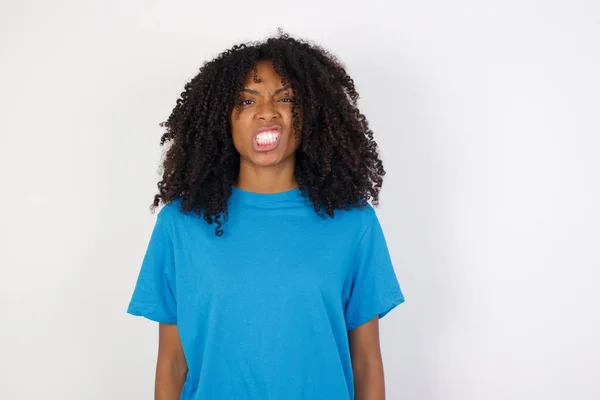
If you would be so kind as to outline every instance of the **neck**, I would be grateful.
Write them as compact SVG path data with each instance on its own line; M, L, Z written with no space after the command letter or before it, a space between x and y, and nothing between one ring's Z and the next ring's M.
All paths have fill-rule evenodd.
M266 167L257 166L241 158L240 163L240 169L238 177L234 185L242 190L258 193L262 193L266 194L283 192L296 188L298 185L294 175L294 165L293 161L272 166Z

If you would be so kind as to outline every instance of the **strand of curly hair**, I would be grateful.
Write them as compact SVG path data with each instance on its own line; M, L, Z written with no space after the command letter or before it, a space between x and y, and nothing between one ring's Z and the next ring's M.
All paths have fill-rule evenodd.
M170 144L162 163L162 179L157 183L158 191L151 206L152 210L177 198L182 198L182 212L195 212L210 224L216 223L215 233L220 237L223 233L222 225L227 219L227 202L239 171L240 161L231 136L230 121L231 112L236 110L241 90L246 77L260 60L270 60L283 83L293 88L295 96L292 113L294 133L301 136L301 143L296 153L295 178L303 195L311 200L317 214L325 213L333 218L335 210L366 206L367 202L377 205L385 171L378 154L378 148L367 120L357 107L358 94L353 81L337 58L321 47L280 32L278 36L269 38L263 42L236 45L204 64L196 75L186 85L168 119L160 125L166 128L159 145Z

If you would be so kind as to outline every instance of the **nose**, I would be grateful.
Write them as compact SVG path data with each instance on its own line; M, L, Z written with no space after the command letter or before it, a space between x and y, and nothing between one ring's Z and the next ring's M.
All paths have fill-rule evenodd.
M264 101L260 106L257 111L257 118L267 121L270 121L277 118L277 113L275 108L272 102L270 101Z

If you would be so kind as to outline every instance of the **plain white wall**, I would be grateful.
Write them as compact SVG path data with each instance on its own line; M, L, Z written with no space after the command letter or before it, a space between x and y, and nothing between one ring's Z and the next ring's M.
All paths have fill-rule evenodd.
M239 41L265 38L279 27L328 47L345 62L362 96L361 105L375 132L388 171L379 212L407 301L381 321L388 399L492 400L499 399L600 399L600 304L597 289L600 278L600 158L600 4L596 1L483 1L359 2L307 1L298 2L100 1L3 1L0 10L0 84L1 146L0 399L151 399L158 330L154 323L128 316L125 311L155 216L148 211L158 177L160 122L168 116L185 83L205 61Z

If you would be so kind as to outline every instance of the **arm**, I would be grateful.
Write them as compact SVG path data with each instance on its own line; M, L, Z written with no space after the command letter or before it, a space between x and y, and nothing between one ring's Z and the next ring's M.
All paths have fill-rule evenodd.
M377 317L368 322L350 331L349 332L349 339L355 390L355 400L385 400L385 394L384 375L382 358L380 350L379 333L379 318Z
M177 400L180 398L188 369L177 327L176 325L159 323L159 346L155 382L155 400Z

